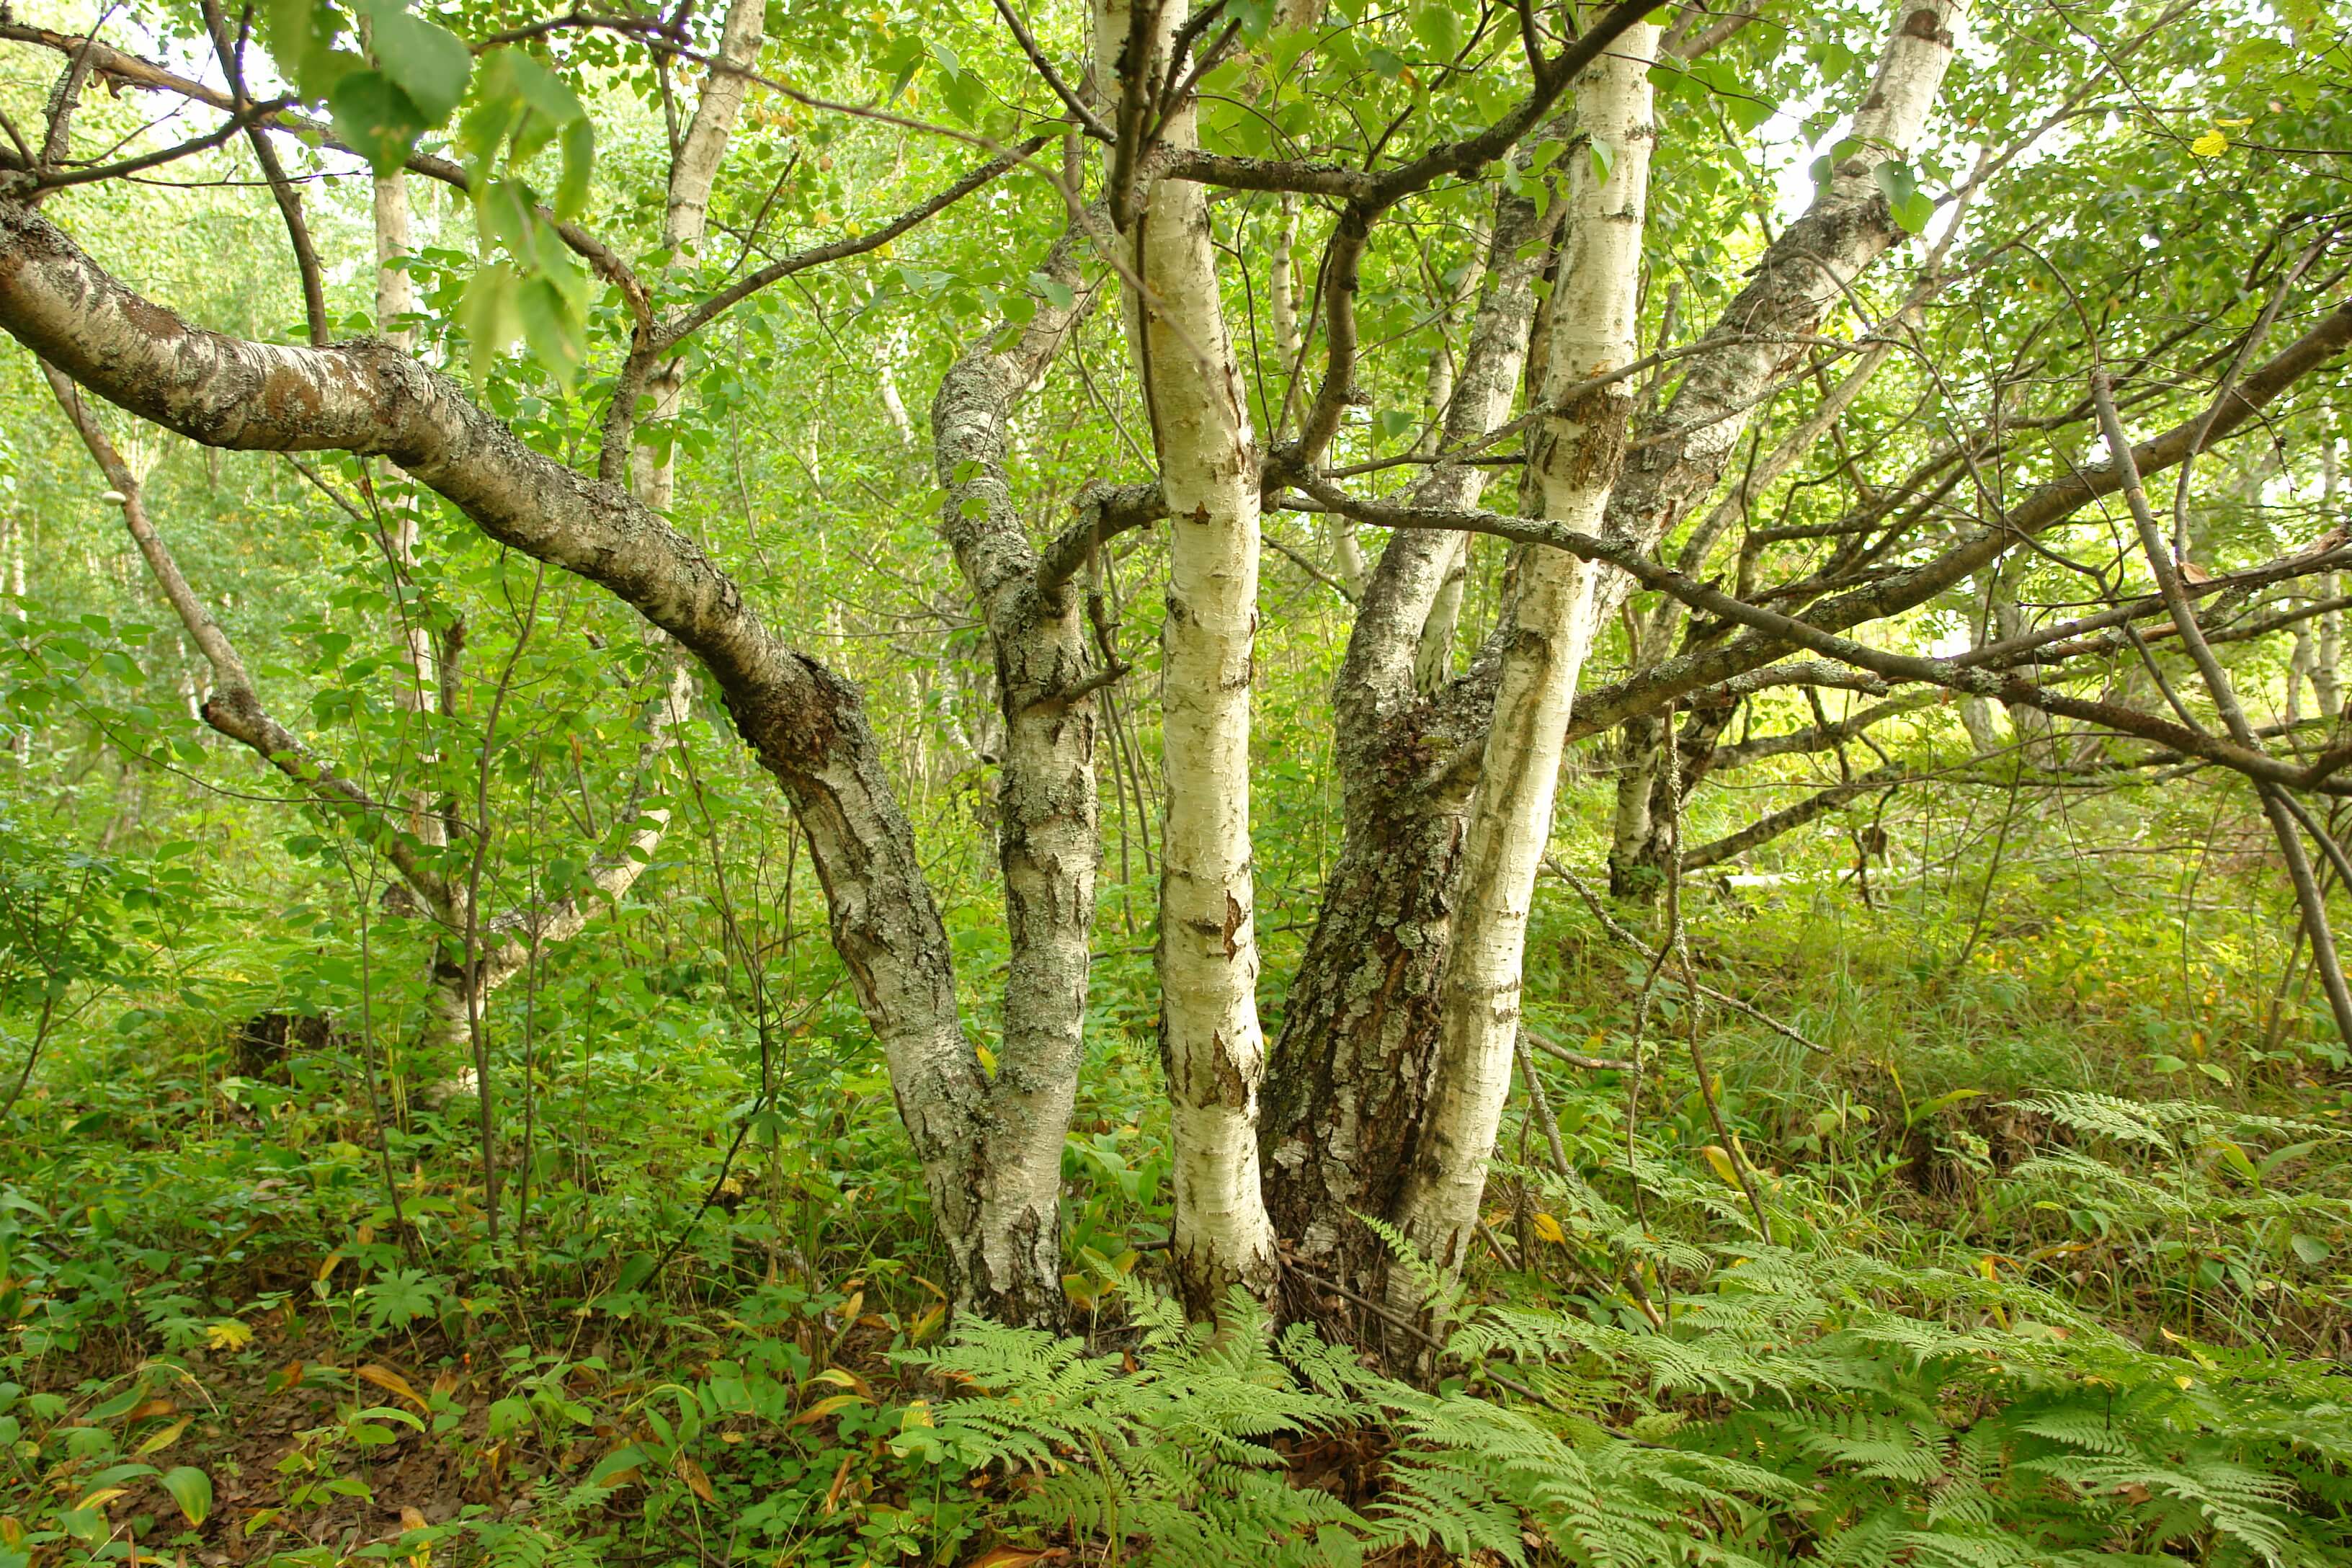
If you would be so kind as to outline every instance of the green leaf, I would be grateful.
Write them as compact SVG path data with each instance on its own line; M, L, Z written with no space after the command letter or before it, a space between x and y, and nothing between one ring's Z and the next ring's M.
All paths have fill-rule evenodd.
M372 69L349 72L335 83L329 99L337 134L380 175L397 172L429 123L409 97L383 73Z
M1463 47L1465 34L1462 15L1449 0L1426 0L1414 8L1410 19L1412 32L1437 59L1451 60Z
M606 1485L614 1477L646 1464L646 1458L640 1447L634 1444L623 1446L601 1460L592 1468L584 1484L593 1487Z
M2296 1257L2306 1265L2317 1265L2332 1255L2332 1248L2323 1239L2305 1234L2296 1233L2291 1238L2291 1246Z
M1027 281L1032 291L1057 309L1067 310L1075 304L1075 292L1071 288L1042 271L1033 271Z
M1617 151L1606 141L1597 136L1588 138L1588 148L1596 184L1605 185L1610 179Z
M585 336L583 327L556 281L543 275L534 275L524 281L517 291L516 301L523 333L534 358L551 374L567 393L572 390L585 356Z
M593 157L594 133L593 123L584 116L564 126L560 136L562 168L551 205L559 221L572 218L586 207Z
M310 0L270 0L260 17L264 43L283 75L305 99L325 99L342 75L362 64L354 54L334 48L334 40L341 30L341 19L331 6Z
M398 0L373 0L369 6L371 47L382 70L410 100L432 125L446 120L463 98L472 71L472 58L464 42L446 29L409 14Z
M213 1510L215 1500L213 1485L205 1473L191 1467L176 1467L161 1476L159 1483L174 1500L192 1527L200 1527Z
M521 322L517 303L518 278L513 269L503 263L493 263L480 268L467 283L458 309L458 320L469 341L469 371L478 384L486 378L497 357L521 333Z
M1935 203L1918 189L1916 173L1908 163L1896 159L1879 163L1873 170L1874 178L1887 199L1891 215L1899 227L1909 233L1918 233L1932 216Z
M508 52L515 89L530 110L558 127L583 117L585 110L571 86L536 58L515 50Z
M1745 92L1722 95L1721 101L1726 114L1741 132L1753 132L1777 113L1779 106L1771 100Z

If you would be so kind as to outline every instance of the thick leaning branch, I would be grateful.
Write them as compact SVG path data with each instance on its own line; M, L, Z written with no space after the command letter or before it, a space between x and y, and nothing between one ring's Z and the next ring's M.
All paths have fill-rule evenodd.
M583 476L528 447L456 385L378 339L322 349L250 342L195 327L120 285L37 211L0 200L0 328L89 388L132 413L208 446L245 450L340 450L384 456L453 504L492 539L603 586L683 643L712 675L737 728L792 800L826 889L834 941L887 1058L898 1102L951 1250L971 1227L965 1165L985 1077L958 1020L950 951L907 821L854 689L772 631L701 547L619 488Z

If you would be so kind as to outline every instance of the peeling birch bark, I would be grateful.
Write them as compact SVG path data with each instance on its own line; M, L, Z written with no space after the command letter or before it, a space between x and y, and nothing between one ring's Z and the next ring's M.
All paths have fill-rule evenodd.
M1556 550L1525 551L1503 649L1493 712L1465 837L1460 901L1443 984L1441 1031L1430 1099L1392 1220L1422 1256L1448 1273L1459 1268L1476 1220L1516 1051L1526 925L1537 873L1548 843L1570 705L1592 633L1598 567ZM1545 400L1556 405L1567 388L1634 360L1649 163L1655 135L1648 76L1660 29L1647 21L1630 29L1576 83L1578 124L1608 153L1605 178L1593 156L1570 160L1563 262L1552 302ZM1546 518L1584 531L1600 523L1622 462L1634 386L1622 379L1587 395L1542 426L1531 453ZM1405 1270L1391 1270L1387 1288L1392 1302L1420 1312L1419 1289Z
M1845 300L1852 281L1900 237L1873 173L1880 163L1904 155L1918 137L1939 91L1966 9L1960 0L1898 0L1894 23L1863 104L1842 141L1862 144L1837 165L1805 213L1774 239L1757 272L1686 361L1688 369L1660 419L1644 425L1639 450L1628 461L1608 507L1606 532L1653 549L1717 488L1765 389L1799 363L1828 310ZM1601 613L1610 615L1631 589L1631 579L1612 572L1599 591Z
M701 548L620 488L583 475L527 447L455 384L376 339L321 349L247 342L195 327L121 286L38 212L0 198L0 327L78 382L136 415L205 445L240 450L340 450L384 456L456 506L490 538L600 585L678 639L709 669L736 727L792 803L825 890L833 940L884 1056L949 1257L951 1293L963 1305L974 1267L972 1196L985 1078L957 1016L951 951L906 818L854 688L772 630Z
M1420 657L1428 625L1460 583L1460 536L1411 530L1393 534L1360 599L1333 697L1343 802L1344 841L1321 897L1317 925L1293 982L1265 1099L1264 1180L1271 1215L1300 1259L1330 1277L1366 1282L1381 1276L1386 1247L1353 1216L1390 1212L1418 1123L1437 1038L1436 989L1446 952L1469 780L1432 777L1428 760L1476 745L1483 717L1471 703L1449 708L1423 701ZM1503 192L1490 238L1487 282L1447 411L1444 447L1460 447L1485 437L1507 419L1518 394L1558 202L1540 218L1529 202ZM1433 467L1412 492L1417 503L1475 507L1490 469L1467 464Z
M1016 402L1034 389L1067 333L1091 306L1095 289L1073 264L1075 232L1055 247L1043 270L1072 291L1068 306L1041 303L1010 348L992 349L995 331L959 358L943 377L931 410L935 473L944 493L940 523L989 631L1003 735L996 827L1011 952L1003 990L1003 1031L982 1123L971 1300L976 1310L1002 1321L1059 1327L1066 1314L1058 1251L1062 1158L1083 1055L1099 830L1096 770L1099 670L1088 656L1081 595L1071 584L1044 585L1043 563L1021 524L1007 474L1008 424Z
M1173 1261L1188 1309L1212 1314L1232 1286L1266 1294L1276 1279L1275 1238L1259 1186L1256 1121L1265 1053L1255 997L1258 971L1250 832L1251 695L1260 538L1260 460L1219 292L1206 186L1160 177L1139 195L1129 240L1142 296L1130 301L1131 333L1149 405L1171 525L1170 573L1162 644L1164 809L1160 905L1161 1053L1172 1114ZM1182 11L1166 0L1149 0L1141 27L1128 0L1108 0L1096 11L1097 82L1123 79L1114 63L1142 66L1138 81L1157 84ZM1171 149L1197 146L1194 104L1172 106L1160 137Z

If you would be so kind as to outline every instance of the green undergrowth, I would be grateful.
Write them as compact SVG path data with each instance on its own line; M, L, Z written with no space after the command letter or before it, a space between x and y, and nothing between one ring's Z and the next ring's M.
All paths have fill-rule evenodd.
M1780 1026L1706 1003L1693 1031L1682 985L1549 894L1531 949L1530 1026L1549 1123L1521 1091L1507 1119L1482 1242L1429 1379L1399 1376L1433 1349L1386 1327L1386 1369L1237 1301L1216 1331L1183 1326L1160 1294L1168 1205L1145 956L1117 952L1097 966L1091 1062L1065 1164L1072 1338L947 1322L914 1170L861 1025L821 958L793 968L790 1049L765 1058L747 1001L664 939L683 891L623 910L603 965L551 969L499 1069L531 1119L503 1145L500 1234L492 1241L468 1118L397 1047L415 982L388 955L367 983L325 944L332 884L257 929L196 916L163 938L137 925L158 863L33 866L123 888L116 926L71 937L80 1008L51 1041L0 1154L0 1566L104 1562L890 1564L1114 1563L2352 1563L2352 1384L2345 1380L2352 1227L2347 1082L2306 998L2281 989L2275 926L2184 934L2177 913L2123 897L2086 908L2033 889L1867 910L1835 882L1689 900L1697 980L1750 1003ZM332 1016L339 1032L263 1064L242 1059L224 1023L274 1008ZM1644 1070L1569 1065L1543 1046ZM144 941L170 963L121 963Z

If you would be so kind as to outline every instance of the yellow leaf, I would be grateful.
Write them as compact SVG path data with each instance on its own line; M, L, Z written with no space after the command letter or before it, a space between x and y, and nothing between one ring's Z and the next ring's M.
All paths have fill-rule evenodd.
M929 1401L918 1399L909 1405L902 1415L901 1431L918 1427L933 1427L934 1424Z
M402 1505L399 1513L404 1531L415 1531L428 1528L428 1522L423 1514L412 1505Z
M714 1491L707 1474L698 1464L681 1452L675 1460L675 1468L678 1476L699 1499L708 1504L715 1501Z
M817 1402L796 1416L788 1425L796 1426L824 1418L853 1405L866 1403L863 1396L854 1394L842 1394L829 1396Z
M136 1454L142 1457L152 1454L168 1447L181 1436L191 1423L193 1416L183 1416L180 1420L162 1429L142 1441L136 1450Z
M118 1486L100 1489L89 1493L74 1505L77 1511L101 1506L125 1494L129 1489ZM2182 1384L2186 1387L2186 1379Z
M2230 142L2224 132L2218 129L2210 129L2191 142L2189 148L2192 154L2203 158L2216 157L2227 151Z
M355 1375L409 1401L420 1410L430 1410L427 1402L401 1373L380 1363L369 1363L357 1368Z
M991 1079L994 1078L997 1068L997 1059L994 1053L984 1045L976 1045L975 1052L985 1074Z
M1533 1215L1533 1227L1538 1237L1546 1241L1564 1245L1566 1241L1564 1230L1559 1221L1549 1212L1538 1212Z
M328 1278L343 1259L343 1255L339 1251L331 1251L321 1262L315 1275L315 1279L322 1281Z
M1712 1170L1727 1185L1737 1187L1740 1185L1738 1172L1728 1153L1719 1145L1709 1144L1702 1147L1700 1152Z
M235 1320L224 1320L206 1326L205 1333L208 1349L233 1351L241 1350L252 1341L255 1333L250 1327Z
M21 1547L28 1532L22 1521L14 1515L0 1515L0 1546L5 1546L13 1550Z

